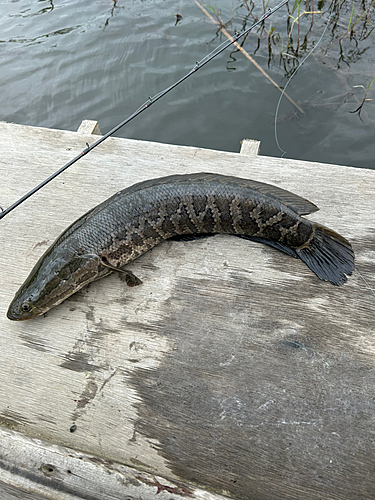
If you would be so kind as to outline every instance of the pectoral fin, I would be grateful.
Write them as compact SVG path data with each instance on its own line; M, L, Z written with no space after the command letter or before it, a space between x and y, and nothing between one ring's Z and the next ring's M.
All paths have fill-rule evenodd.
M142 284L142 281L135 275L130 271L129 270L125 270L119 269L120 275L120 279L125 281L126 282L128 286L133 287Z
M125 281L126 282L128 286L133 287L142 284L142 281L130 271L125 269L117 268L109 263L105 257L101 257L100 261L101 265L119 273L121 279Z

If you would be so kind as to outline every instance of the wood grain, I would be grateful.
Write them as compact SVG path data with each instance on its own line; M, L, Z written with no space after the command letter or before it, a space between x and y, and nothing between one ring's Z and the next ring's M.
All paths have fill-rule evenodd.
M169 174L206 171L252 178L284 187L316 203L321 210L309 217L341 233L353 243L358 270L373 290L375 249L375 171L354 168L113 138L105 142L1 221L0 258L0 321L2 362L0 366L0 424L21 434L55 443L164 477L246 499L369 499L374 492L375 362L374 312L375 296L356 272L342 288L320 281L302 262L262 245L222 235L193 242L165 242L128 266L144 283L140 287L128 288L114 275L90 285L41 318L16 324L5 317L8 304L40 255L68 224L115 192L138 181ZM6 207L92 142L90 135L0 123L0 206Z
M43 499L62 500L179 500L185 498L196 500L226 500L223 497L180 482L172 482L156 475L137 470L93 455L86 455L64 447L29 438L15 432L0 429L0 438L2 454L0 461L0 494L2 500L39 500Z

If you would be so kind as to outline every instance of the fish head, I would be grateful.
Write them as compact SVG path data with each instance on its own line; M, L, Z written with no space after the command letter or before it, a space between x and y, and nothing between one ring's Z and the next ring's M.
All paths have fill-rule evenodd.
M59 304L71 295L93 280L98 276L100 264L98 256L93 254L85 254L81 255L73 250L67 249L63 253L60 248L59 252L49 250L40 258L23 284L17 292L9 307L7 314L8 319L17 321L31 319L43 314L53 307Z

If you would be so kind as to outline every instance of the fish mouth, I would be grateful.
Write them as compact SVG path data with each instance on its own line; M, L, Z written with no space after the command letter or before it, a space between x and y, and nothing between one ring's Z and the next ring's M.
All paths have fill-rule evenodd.
M22 320L27 318L21 318L19 317L10 310L8 310L7 314L7 318L10 320L15 321L17 321Z
M28 315L22 314L24 315L20 315L11 311L12 310L8 310L7 314L7 318L10 320L15 321L23 321L33 319L38 317L44 314L46 312L34 312Z
M29 311L23 311L19 309L18 305L12 302L9 307L6 315L9 320L16 321L23 321L33 319L43 315L50 309L47 308L43 309L34 307Z
M22 321L30 319L34 317L36 315L29 315L21 314L21 315L18 313L13 311L12 307L10 306L7 312L7 317L9 320L16 321Z

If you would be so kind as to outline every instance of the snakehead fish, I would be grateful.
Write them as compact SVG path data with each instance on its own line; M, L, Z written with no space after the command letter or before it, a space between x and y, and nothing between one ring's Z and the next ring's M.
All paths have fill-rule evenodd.
M238 236L268 244L294 257L300 258L319 278L341 286L354 269L354 254L349 242L338 233L300 216L316 212L319 208L309 201L276 186L241 178L210 173L196 173L183 175L173 175L138 183L119 192L85 214L64 231L39 260L11 303L7 315L10 320L25 320L41 315L89 283L114 271L122 272L129 286L134 286L142 282L130 272L123 269L125 265L166 239L174 237L192 238L221 233Z

